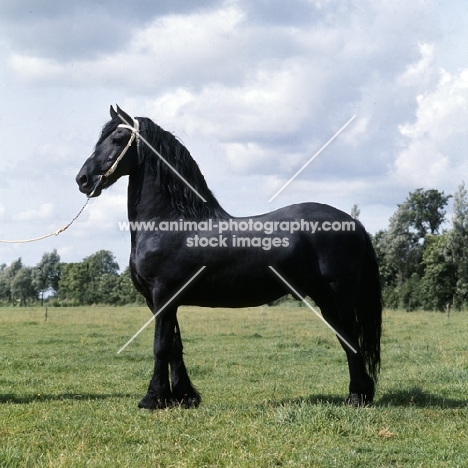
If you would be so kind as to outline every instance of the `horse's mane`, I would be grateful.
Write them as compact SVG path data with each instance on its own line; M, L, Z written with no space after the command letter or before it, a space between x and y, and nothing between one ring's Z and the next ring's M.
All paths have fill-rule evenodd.
M105 139L115 131L118 125L123 122L119 119L120 118L114 117L108 122L104 125L102 129L98 140L96 144L95 145L95 150L100 146Z
M154 148L158 151L161 155L172 167L179 174L207 201L205 202L161 160L143 140L139 142L140 157L143 162L145 171L150 171L155 179L159 193L163 196L172 207L174 214L182 216L187 219L200 220L206 220L212 218L230 218L229 214L223 209L207 185L205 179L198 166L184 145L178 141L174 135L164 130L148 118L138 117L141 136Z

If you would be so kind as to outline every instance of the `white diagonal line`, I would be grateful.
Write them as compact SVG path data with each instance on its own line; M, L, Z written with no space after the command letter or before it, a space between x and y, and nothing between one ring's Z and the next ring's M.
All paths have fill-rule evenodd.
M325 324L329 328L347 345L350 350L357 354L357 352L346 339L333 328L322 316L319 312L306 301L302 295L298 293L292 285L281 275L271 266L268 267L287 285L289 289L301 299L303 303L319 317Z
M353 115L331 138L304 164L272 197L267 201L269 202L273 201L295 178L323 151L350 123L357 117Z
M187 185L203 202L207 202L205 198L181 175L158 151L139 133L138 136L163 162ZM129 122L127 122L125 118L118 114L119 118L126 124L133 127Z
M178 296L207 266L203 266L174 294L148 321L134 334L134 336L116 353L119 354L139 335L158 315Z

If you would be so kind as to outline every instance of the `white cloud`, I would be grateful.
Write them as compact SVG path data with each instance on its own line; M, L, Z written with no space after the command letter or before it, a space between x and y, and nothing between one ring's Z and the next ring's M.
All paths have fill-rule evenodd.
M91 200L87 207L83 217L76 225L74 229L73 235L89 237L88 236L97 234L97 232L101 233L106 232L116 234L119 232L118 221L125 221L127 218L126 206L127 208L127 197L122 184L107 190L98 198Z
M5 215L5 210L4 206L0 204L0 218L3 217L4 213Z
M356 119L340 136L340 140L346 145L357 146L361 144L370 138L369 127L368 129L369 121L369 117L356 117Z
M56 61L51 59L46 58L23 55L17 53L13 53L8 60L8 65L15 75L26 82L57 82L64 79L66 74L66 68Z
M397 82L402 86L408 87L409 86L426 86L433 83L438 77L437 69L435 65L434 48L434 44L422 43L419 46L421 56L418 61L407 66L405 71L402 75L398 77Z
M232 55L233 49L238 47L237 41L231 39L242 16L241 10L231 7L226 7L204 13L180 14L173 14L157 18L148 24L142 24L125 46L120 49L95 57L69 61L61 59L37 56L28 52L12 54L8 61L9 68L16 77L29 83L50 84L68 83L77 86L90 86L102 83L109 85L130 86L137 92L152 90L159 86L166 86L170 83L180 83L193 85L202 80L214 79L213 72L218 75L218 79L225 79L233 69L242 70L241 65L234 61L226 63L226 58ZM237 29L237 39L242 39Z
M88 0L77 2L69 2L22 0L21 1L0 3L0 27L2 31L1 41L6 45L27 55L54 59L60 61L73 61L94 58L123 49L139 31L156 17L166 15L174 12L187 14L193 11L202 11L211 7L215 0L207 0L202 3L183 0L142 0L136 5L124 0L103 0L98 3Z
M15 220L22 221L44 220L51 219L52 215L54 212L54 203L43 203L39 209L31 209L20 212L13 216Z
M157 115L165 121L177 122L178 126L184 125L186 131L209 137L217 137L223 141L251 140L265 136L279 135L296 131L307 117L314 101L318 99L316 92L301 92L309 74L307 65L288 63L276 69L260 71L252 76L247 82L239 86L212 84L206 86L199 92L190 92L186 90L177 89L157 98L148 109L151 115Z
M232 143L226 145L226 154L228 163L235 173L236 172L245 173L263 166L268 162L269 156L268 152L255 143Z
M415 122L400 125L399 130L404 139L405 148L397 156L394 166L394 176L405 182L419 186L434 187L446 185L447 183L458 184L468 168L466 157L468 148L467 139L468 105L468 68L452 74L440 69L438 85L433 90L417 97L418 108Z

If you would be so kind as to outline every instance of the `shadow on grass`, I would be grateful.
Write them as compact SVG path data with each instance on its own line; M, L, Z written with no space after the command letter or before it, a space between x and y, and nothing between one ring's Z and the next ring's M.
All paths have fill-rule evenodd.
M463 408L468 406L468 399L464 400L457 400L425 392L420 387L414 387L407 390L397 390L388 392L376 399L371 406L376 408L391 407L443 408L444 409ZM29 404L35 402L78 400L85 401L101 401L116 398L132 398L136 400L137 396L130 394L90 394L64 393L62 394L35 394L18 396L13 394L0 395L0 404ZM271 401L261 404L261 406L277 407L311 405L323 405L342 406L346 404L346 400L344 396L319 394L303 397L284 399L276 401Z
M379 407L410 407L412 406L420 408L460 408L468 406L468 399L462 400L453 399L425 392L419 387L414 387L406 390L398 390L387 392L374 403L374 406Z
M463 408L468 406L468 399L464 400L457 400L425 392L420 387L415 387L405 390L390 391L375 400L370 406L377 408L390 407L403 407L434 408L448 409L457 408ZM312 395L305 397L301 397L268 402L267 405L274 407L312 405L325 405L342 406L346 404L346 400L344 396L318 394L320 395Z
M76 400L87 401L97 401L118 398L135 398L135 395L125 394L89 394L67 393L61 394L36 394L17 396L19 395L9 394L0 395L0 404L4 404L8 403L12 404L29 404L35 402Z

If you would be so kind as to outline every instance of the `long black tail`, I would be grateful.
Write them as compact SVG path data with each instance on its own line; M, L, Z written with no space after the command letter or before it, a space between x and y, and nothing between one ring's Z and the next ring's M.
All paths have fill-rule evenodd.
M375 383L377 382L380 369L380 344L382 329L382 303L381 286L378 266L374 249L370 238L367 232L363 228L366 241L366 247L365 262L356 304L356 317L359 329L359 340L360 348L367 371Z

